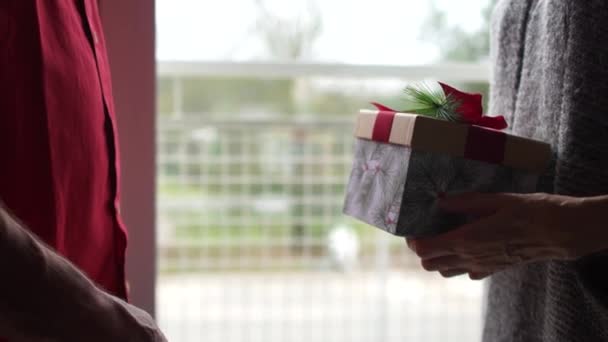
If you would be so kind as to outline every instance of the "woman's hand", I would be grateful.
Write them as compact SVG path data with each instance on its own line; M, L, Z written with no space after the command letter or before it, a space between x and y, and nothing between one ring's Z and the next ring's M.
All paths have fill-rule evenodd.
M439 271L445 278L468 273L471 279L482 279L494 273L518 264L543 260L555 259L570 260L608 248L608 228L604 222L608 212L608 197L579 198L545 194L482 194L471 193L446 197L439 204L443 210L471 215L478 219L441 235L427 238L407 240L408 246L420 257L423 268L429 271Z

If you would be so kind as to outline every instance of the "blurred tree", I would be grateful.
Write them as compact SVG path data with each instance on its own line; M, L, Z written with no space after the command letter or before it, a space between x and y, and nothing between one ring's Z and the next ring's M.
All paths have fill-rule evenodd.
M430 5L431 9L430 14L426 21L421 32L421 39L435 42L439 48L440 54L440 60L444 61L459 62L483 62L489 59L491 14L497 0L487 0L486 5L481 8L482 22L478 29L472 31L468 31L461 27L456 25L451 25L448 21L449 13L439 8L437 4L436 0L432 0ZM468 82L454 85L458 87L473 92L478 92L482 94L484 98L484 106L488 108L489 90L489 85L487 82L479 83Z
M296 114L310 100L303 90L307 89L306 81L291 79L265 79L241 77L186 77L176 80L160 77L158 84L158 107L160 116L167 116L172 113L176 102L173 91L174 82L181 82L181 109L185 115L203 115L207 118L216 115L223 117L228 113L233 117L258 115L271 116L288 116ZM306 0L306 9L295 16L287 17L278 15L267 6L264 0L253 0L257 10L257 18L250 32L251 38L260 40L264 49L265 57L273 61L292 62L311 58L313 53L313 45L322 32L321 14L314 0Z
M287 18L277 15L268 9L263 0L254 0L258 10L258 17L256 25L256 30L267 50L267 52L272 59L283 61L293 61L311 58L314 43L320 35L322 31L322 25L321 14L315 2L310 0L306 2L307 11L303 13L298 13L296 17Z
M485 6L481 10L482 22L479 28L471 32L467 31L459 26L449 24L448 19L449 14L445 11L440 9L435 0L430 2L431 12L424 25L422 30L421 39L434 41L439 46L440 54L442 60L457 61L478 62L488 58L489 54L489 38L491 15L494 6L498 0L488 0Z
M322 31L322 23L321 14L315 0L306 0L306 11L298 12L295 16L287 17L281 16L268 9L264 0L254 0L258 10L258 15L255 31L262 41L268 55L271 59L286 62L291 62L304 60L312 58L314 42L319 38ZM280 100L286 108L281 114L292 115L296 114L299 108L308 100L305 91L308 87L307 80L289 79L286 84L287 96Z

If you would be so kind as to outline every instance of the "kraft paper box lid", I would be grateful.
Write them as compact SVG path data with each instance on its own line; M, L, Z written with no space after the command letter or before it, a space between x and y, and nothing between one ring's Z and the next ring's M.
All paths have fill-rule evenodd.
M413 149L444 154L498 164L539 174L543 173L549 165L551 158L551 150L550 145L542 142L513 135L487 128L435 119L430 117L414 114L387 112L376 110L360 110L355 128L355 136L359 138L400 145L407 146Z

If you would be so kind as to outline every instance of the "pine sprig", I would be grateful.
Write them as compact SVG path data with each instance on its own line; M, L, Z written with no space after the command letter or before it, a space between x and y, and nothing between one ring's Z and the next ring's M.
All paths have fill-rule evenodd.
M457 110L459 106L459 102L450 96L446 96L441 89L435 89L425 84L415 86L407 86L404 90L406 106L404 112L423 115L447 121L460 122L461 120Z

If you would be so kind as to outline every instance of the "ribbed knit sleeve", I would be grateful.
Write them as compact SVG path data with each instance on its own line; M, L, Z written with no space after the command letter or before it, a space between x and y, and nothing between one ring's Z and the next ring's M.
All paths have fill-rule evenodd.
M564 67L564 79L562 95L562 115L559 123L558 158L555 182L556 193L582 196L603 195L608 193L608 2L604 0L588 0L586 1L563 1L567 4L566 23L567 34ZM582 259L575 263L575 269L584 287L594 299L598 301L608 313L608 256L605 252ZM605 228L608 229L608 215Z
M589 0L578 2L568 2L566 42L563 87L561 93L562 113L559 124L558 159L556 174L556 191L564 194L583 195L593 195L608 194L608 2L604 0Z

